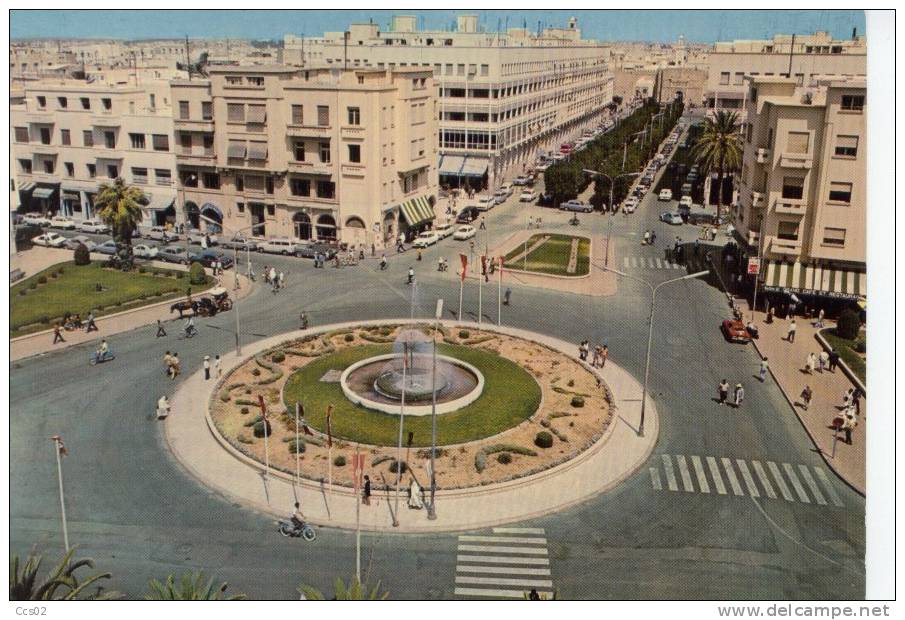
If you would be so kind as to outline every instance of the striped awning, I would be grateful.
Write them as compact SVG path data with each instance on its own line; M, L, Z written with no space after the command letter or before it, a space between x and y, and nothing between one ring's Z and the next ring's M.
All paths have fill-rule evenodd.
M806 265L799 262L790 263L783 261L767 261L763 273L764 289L768 291L809 294L854 299L867 294L867 280L865 271L849 270L837 267Z
M34 198L45 199L49 199L53 194L55 190L54 188L46 187L38 187L33 191L32 196Z
M28 182L24 183L19 186L19 191L26 192L28 192L32 190L36 187L36 183L32 182Z
M435 219L435 214L426 197L422 196L406 201L399 206L401 213L410 226L416 226L427 221Z
M464 164L465 160L465 156L453 155L442 155L438 171L439 174L448 175L459 175Z

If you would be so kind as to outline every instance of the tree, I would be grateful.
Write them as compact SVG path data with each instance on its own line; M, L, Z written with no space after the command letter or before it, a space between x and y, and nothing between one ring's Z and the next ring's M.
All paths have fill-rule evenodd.
M380 581L369 591L367 584L363 585L354 576L349 582L348 586L343 582L342 578L337 577L334 584L334 588L335 592L332 600L347 600L352 601L375 600L386 600L390 593L386 591L380 592ZM310 585L302 584L297 590L305 600L326 600L323 593Z
M142 218L142 206L148 205L148 199L140 188L127 185L122 178L116 178L112 184L106 182L100 186L95 202L97 214L111 229L117 245L117 254L121 261L131 262L132 258L131 242L133 234Z
M145 600L161 600L176 601L199 600L203 601L222 600L242 600L246 598L244 594L237 594L225 598L225 593L229 584L225 582L215 589L213 577L205 583L203 571L196 573L184 573L177 588L173 574L167 576L164 584L153 578L149 583L150 593L145 595Z
M207 278L203 265L197 262L192 262L189 271L189 279L191 284L196 285L201 285L205 283Z
M840 315L837 322L836 333L839 337L850 340L854 340L859 336L861 324L858 314L853 309L845 309Z
M717 210L718 215L722 206L722 196L724 175L738 170L741 164L742 152L739 135L739 125L737 121L737 114L733 112L717 111L715 118L707 118L701 136L692 148L692 154L704 172L708 173L715 169L718 173Z
M120 594L114 591L105 591L98 585L96 592L86 594L87 589L101 580L111 578L111 573L94 574L81 582L75 572L82 567L94 568L94 561L90 559L72 560L77 547L72 547L43 580L39 581L38 573L43 561L43 555L30 554L20 572L20 560L18 555L13 555L10 560L9 583L9 600L25 601L48 600L108 600L119 598Z
M76 265L81 266L90 264L90 254L88 249L83 243L79 243L74 251L74 261Z

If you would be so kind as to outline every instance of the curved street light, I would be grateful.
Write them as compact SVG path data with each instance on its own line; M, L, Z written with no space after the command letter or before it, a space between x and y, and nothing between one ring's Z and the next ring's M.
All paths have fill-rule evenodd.
M613 220L615 212L613 208L613 195L615 180L622 177L631 177L640 175L640 172L618 174L614 178L605 173L587 169L583 169L583 172L592 176L599 176L606 177L609 181L610 186L609 193L609 202L610 216L608 219L608 229L607 234L605 259L604 264L608 266L609 247L610 243Z

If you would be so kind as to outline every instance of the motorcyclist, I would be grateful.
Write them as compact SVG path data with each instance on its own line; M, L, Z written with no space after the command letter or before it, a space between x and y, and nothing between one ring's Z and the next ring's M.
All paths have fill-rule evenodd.
M446 261L444 257L439 257L438 260L438 272L442 272L446 271Z
M387 269L387 259L385 254L384 253L381 257L380 262L380 270L382 271Z
M414 280L415 273L412 267L410 267L408 271L407 282L408 284L412 284Z
M304 516L300 509L300 505L297 501L294 505L294 510L290 518L292 523L296 529L300 530L304 527L305 523Z
M194 325L193 317L189 317L184 326L183 330L186 336L190 336L195 335L197 331Z

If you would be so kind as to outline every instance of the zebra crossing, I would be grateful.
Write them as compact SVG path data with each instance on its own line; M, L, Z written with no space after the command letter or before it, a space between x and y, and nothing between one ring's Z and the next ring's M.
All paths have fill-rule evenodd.
M796 502L841 508L843 503L832 481L824 468L815 466L809 467L803 464L778 463L773 461L694 455L679 455L661 454L648 469L653 490L691 493L742 496Z
M541 595L552 596L553 590L545 532L543 528L526 528L501 527L492 529L492 534L480 535L459 535L455 583L455 595L468 598L512 598L521 599L534 588Z
M633 257L626 256L623 260L623 267L627 269L663 269L684 270L685 266L668 260L663 258L651 257Z

